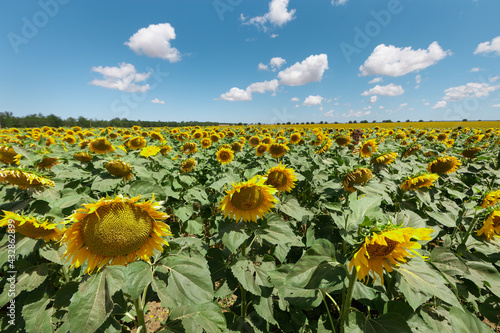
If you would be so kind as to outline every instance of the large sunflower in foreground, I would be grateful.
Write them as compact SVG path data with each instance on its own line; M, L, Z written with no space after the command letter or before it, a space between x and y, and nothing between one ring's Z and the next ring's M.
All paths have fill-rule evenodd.
M482 208L487 208L496 205L496 204L500 199L500 190L495 191L491 192L490 192L485 196L481 205Z
M48 186L55 186L54 182L34 172L26 171L18 169L0 169L0 182L7 183L11 184L12 186L17 185L21 189L25 189L29 187Z
M47 242L52 240L56 241L60 239L63 233L60 229L57 228L57 224L54 224L42 219L38 219L32 216L25 216L17 214L13 212L7 211L3 211L4 217L0 221L0 227L12 225L14 226L14 231L27 237L35 239L42 239ZM9 223L14 220L14 223Z
M282 165L280 161L279 165L268 170L267 174L264 176L268 179L265 182L266 185L270 185L276 189L281 192L290 192L295 186L295 182L297 179L294 169L290 168L286 168L286 165Z
M450 156L444 156L439 158L428 164L427 170L430 172L434 173L445 174L453 173L456 169L457 167L461 165L461 163L456 157Z
M425 175L418 176L411 178L410 177L404 182L399 186L405 191L414 191L421 188L425 187L429 188L429 187L434 185L434 182L440 177L436 174L423 174Z
M489 240L490 240L494 237L500 237L500 210L495 210L490 214L484 222L482 228L477 232L477 236L479 236L484 235L488 241Z
M376 280L375 273L380 277L382 285L384 283L383 272L384 267L389 273L393 270L391 264L396 266L400 263L405 263L407 257L414 257L414 254L420 256L414 249L422 248L420 244L413 240L431 240L430 234L434 231L428 228L414 228L406 227L387 230L380 233L375 233L370 237L366 237L364 242L361 247L354 255L349 265L349 270L354 266L357 272L358 279L366 284L371 270L374 281Z
M99 137L101 138L92 139L88 145L89 150L92 152L99 154L104 154L106 153L115 151L115 147L111 145L111 143L104 137Z
M222 200L218 209L224 212L224 217L230 216L229 217L237 221L242 219L246 222L257 222L258 217L262 218L267 212L273 208L278 200L274 195L277 191L276 189L269 185L265 184L266 178L258 176L256 176L246 182L238 183L232 183L232 189L227 191L227 195Z
M345 190L350 192L354 192L355 190L354 185L363 185L367 183L373 176L372 171L366 168L359 168L355 170L346 175L343 181L343 185Z
M377 151L377 144L375 140L374 139L370 139L372 140L369 140L364 143L363 144L360 149L360 153L361 157L368 157L372 156L373 153Z
M136 261L136 257L149 262L154 250L163 251L163 245L168 243L163 237L171 234L170 228L166 223L157 220L164 220L170 216L160 211L161 205L153 199L149 201L139 202L139 197L127 198L118 195L115 199L103 198L96 202L84 205L68 218L73 224L66 230L62 241L66 243L67 249L63 257L72 258L71 266L78 267L88 260L86 273L91 273L107 264L116 265L123 265Z

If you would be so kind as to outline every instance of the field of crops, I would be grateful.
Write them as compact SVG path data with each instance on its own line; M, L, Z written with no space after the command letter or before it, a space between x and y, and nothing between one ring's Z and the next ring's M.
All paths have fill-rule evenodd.
M494 122L474 123L422 123L379 125L372 124L157 128L53 128L0 130L0 282L1 332L459 332L493 332L500 323L500 123ZM355 126L365 132L357 145L350 137Z

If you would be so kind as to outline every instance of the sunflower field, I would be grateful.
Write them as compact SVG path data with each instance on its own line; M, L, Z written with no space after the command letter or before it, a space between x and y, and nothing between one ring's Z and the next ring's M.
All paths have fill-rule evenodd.
M403 127L364 126L361 142L353 142L352 129L342 125L236 126L164 128L16 128L0 130L0 331L5 332L426 332L495 332L500 324L500 122L409 124Z

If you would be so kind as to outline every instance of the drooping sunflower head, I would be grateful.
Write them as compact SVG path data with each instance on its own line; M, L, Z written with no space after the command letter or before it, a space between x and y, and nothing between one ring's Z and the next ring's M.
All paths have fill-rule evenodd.
M282 165L280 161L279 165L268 170L267 174L264 176L268 179L265 182L266 185L270 185L276 189L281 192L290 192L295 186L295 182L297 179L294 168L286 168L286 165Z
M496 190L498 191L493 191L486 194L481 205L482 208L486 208L491 207L497 204L497 203L500 199L500 190Z
M117 177L121 177L125 180L129 180L133 177L132 168L130 164L122 161L120 160L114 160L106 163L105 167L110 174Z
M219 210L223 211L225 217L229 216L231 218L237 221L242 219L246 222L257 222L258 217L262 218L267 212L273 208L278 200L274 195L277 191L276 189L269 185L265 184L266 179L260 176L256 176L246 182L236 184L232 183L232 189L227 191L227 195L223 198L219 207Z
M75 153L73 157L77 160L81 162L89 162L92 160L93 156L86 152L78 152L80 153Z
M151 156L155 156L159 153L161 152L161 148L156 146L146 146L141 150L140 155L147 158Z
M229 148L222 148L218 150L216 154L216 157L220 164L227 164L229 163L233 160L234 156L234 152Z
M193 158L190 158L182 162L181 167L181 171L185 173L189 173L190 172L196 167L197 163Z
M409 156L413 155L419 151L422 147L422 145L420 144L416 144L411 146L406 149L403 155L404 158L408 158Z
M329 138L327 138L324 142L322 146L317 150L313 153L318 154L323 154L327 152L330 149L333 142L333 140Z
M104 137L99 137L101 138L92 139L88 145L89 150L92 152L99 154L103 154L115 151L115 147L111 145L111 143Z
M182 146L181 151L185 154L194 154L197 150L197 146L195 142L187 142Z
M440 177L436 174L426 174L418 176L411 178L409 177L406 181L401 184L400 187L405 191L414 191L424 187L429 188L429 187L434 185L434 182Z
M57 157L51 158L53 157L44 157L41 162L40 161L37 165L37 167L40 171L42 169L46 169L50 170L52 167L58 164L59 164L58 158Z
M151 132L150 137L151 139L156 140L162 142L165 140L163 135L160 133L155 132Z
M63 137L62 141L66 142L71 145L75 144L77 142L77 138L76 140L75 136L71 135L65 135L67 136Z
M137 136L132 138L131 138L126 141L125 144L126 147L132 150L138 150L144 148L146 145L146 140L141 136Z
M6 184L10 184L13 186L17 185L21 189L32 188L36 188L44 186L55 186L54 182L50 180L35 172L18 169L0 169L0 181Z
M379 165L385 165L393 163L396 158L398 154L395 152L391 153L388 153L380 155L376 157L371 160L371 163Z
M16 164L20 164L20 160L22 156L21 154L17 154L13 148L11 147L4 146L0 146L0 161L6 164L10 164L12 163Z
M462 151L462 153L461 153L463 157L471 159L475 158L478 153L482 151L482 148L480 147L470 147Z
M495 210L491 213L490 213L484 222L482 227L477 231L477 236L483 236L488 240L494 239L492 238L495 237L500 237L500 210Z
M275 143L276 144L271 144L269 147L269 152L273 158L278 158L282 156L289 150L289 147L287 145L283 144L279 144Z
M124 265L136 261L136 257L149 262L155 250L162 251L164 244L169 244L163 237L171 234L169 226L160 220L168 219L168 215L159 211L161 203L155 202L153 197L151 201L138 202L140 197L126 198L118 195L115 199L103 198L96 202L85 205L67 218L74 223L64 232L63 242L66 242L67 249L63 256L68 260L72 257L71 266L79 267L87 260L87 269L84 273L90 273L108 264L115 265Z
M363 157L368 157L372 156L373 153L377 151L377 144L375 140L373 139L372 139L365 142L360 149L360 156Z
M343 135L345 136L340 136L335 139L335 142L341 147L347 146L351 141L351 138L347 136Z
M160 146L160 152L162 155L166 155L167 153L171 151L172 147L169 145L162 145L164 146Z
M8 211L3 211L4 217L0 221L0 227L8 226L8 228L13 228L14 231L27 237L35 239L42 239L47 242L52 240L57 241L61 238L63 233L62 230L57 227L57 224L52 223L44 219L39 219L33 216L27 216Z
M343 181L343 185L345 190L350 192L354 192L355 190L354 185L363 185L367 183L373 176L372 171L366 168L359 168L355 170L346 175Z
M407 257L421 256L414 250L422 247L416 240L431 240L430 234L434 231L428 228L413 228L407 227L405 228L399 228L389 229L379 233L373 233L371 237L366 237L360 249L354 255L349 265L349 269L355 267L357 274L358 280L368 283L371 270L374 282L377 279L376 274L380 277L382 285L384 280L383 273L384 268L389 272L393 271L392 266L407 262Z
M233 152L238 153L236 152L241 152L242 148L242 144L241 143L237 141L238 142L233 142L231 145L231 150L233 150Z
M428 164L427 170L430 172L434 173L443 174L447 174L455 172L457 167L461 165L461 163L456 157L450 156L444 156L439 158Z

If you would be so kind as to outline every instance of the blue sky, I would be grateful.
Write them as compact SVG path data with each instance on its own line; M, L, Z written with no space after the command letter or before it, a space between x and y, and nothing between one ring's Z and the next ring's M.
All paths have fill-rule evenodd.
M55 114L63 118L83 116L94 119L128 118L145 120L204 121L263 123L320 121L331 122L399 120L498 120L500 108L500 0L442 0L438 1L396 0L317 0L313 1L285 0L147 0L108 0L104 1L48 0L31 1L5 0L0 3L0 111L8 111L20 116L34 113Z

